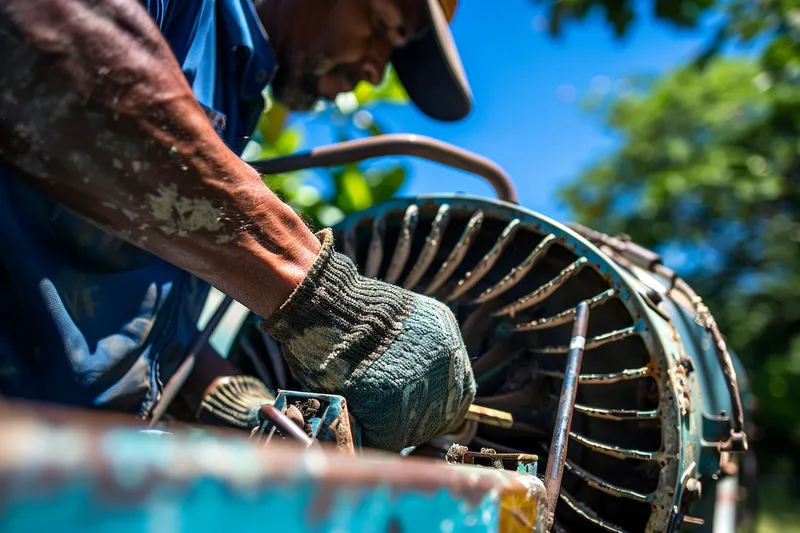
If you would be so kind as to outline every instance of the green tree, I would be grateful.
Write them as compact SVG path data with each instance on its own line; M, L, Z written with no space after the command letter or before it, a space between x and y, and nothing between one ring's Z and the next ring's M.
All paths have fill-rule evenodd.
M264 182L315 227L331 226L348 214L359 211L390 198L401 188L407 178L407 168L400 164L385 164L379 163L360 163L338 168L294 172L276 175L264 176ZM330 122L334 138L338 141L381 134L384 130L367 109L379 103L407 104L408 98L393 69L389 68L382 82L378 87L362 82L350 93L341 95L329 110L324 112ZM253 140L257 149L248 151L247 159L264 159L289 155L299 150L303 141L301 129L290 124L290 113L285 108L270 100L260 121ZM331 185L324 192L316 186L311 178L316 171Z
M626 233L636 242L685 258L679 272L704 295L733 348L746 364L757 401L755 445L764 468L785 474L798 471L800 448L800 271L800 59L800 13L795 2L762 2L769 9L757 15L740 11L740 2L725 7L726 26L714 37L706 53L695 62L659 78L637 78L634 93L616 100L589 97L588 105L621 140L619 148L587 170L561 192L580 222L610 233ZM732 59L716 55L724 38L759 39L760 58Z

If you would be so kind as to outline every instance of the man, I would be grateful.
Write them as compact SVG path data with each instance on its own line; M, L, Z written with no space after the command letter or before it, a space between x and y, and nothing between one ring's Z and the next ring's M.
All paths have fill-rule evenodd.
M0 273L0 390L5 396L103 408L149 416L196 334L196 323L211 283L265 319L264 328L282 344L285 358L301 382L310 390L344 395L362 425L365 445L395 450L427 440L462 418L475 394L475 383L455 319L446 307L430 299L358 275L350 260L334 251L330 229L315 234L263 184L259 175L238 158L263 109L262 91L272 79L275 97L294 109L306 109L320 97L331 98L362 80L377 83L391 59L415 105L436 119L457 120L470 111L470 93L446 26L456 1L406 0L146 0L143 5L135 0L7 0L0 4L0 247L2 258ZM182 394L197 421L246 428L255 426L257 408L272 399L263 384L238 372L208 346L202 350Z

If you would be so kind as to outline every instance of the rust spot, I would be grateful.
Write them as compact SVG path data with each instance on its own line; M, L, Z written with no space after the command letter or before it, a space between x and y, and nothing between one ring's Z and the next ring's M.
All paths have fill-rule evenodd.
M397 517L391 517L387 524L387 533L402 533L402 527L400 522Z
M312 529L315 529L322 524L330 513L333 505L333 490L336 488L332 485L324 484L319 486L314 498L311 503L306 516Z

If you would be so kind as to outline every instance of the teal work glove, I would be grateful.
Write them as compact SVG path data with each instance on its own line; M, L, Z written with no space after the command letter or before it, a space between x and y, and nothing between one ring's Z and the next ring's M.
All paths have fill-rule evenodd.
M349 408L361 425L363 445L386 450L400 450L408 446L420 444L445 431L462 420L475 396L476 387L471 367L455 317L444 304L390 284L360 276L350 258L333 251L333 235L330 229L318 233L323 247L310 272L286 303L261 326L282 344L285 359L301 383L310 391L345 396Z

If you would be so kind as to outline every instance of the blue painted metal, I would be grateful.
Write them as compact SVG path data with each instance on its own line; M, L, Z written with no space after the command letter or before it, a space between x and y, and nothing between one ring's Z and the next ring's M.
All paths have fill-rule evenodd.
M516 518L531 521L524 530L542 531L541 522L546 515L543 485L536 477L488 468L446 465L388 455L343 455L321 449L275 445L266 450L236 434L210 433L197 437L179 428L160 438L96 414L60 412L42 418L41 413L16 405L13 411L4 406L0 416L5 438L0 443L0 532L27 533L52 530L86 533L162 533L240 531L279 531L283 533L391 532L482 533L522 530Z
M310 437L321 442L335 443L342 451L350 453L360 452L361 446L361 431L360 426L356 420L348 415L347 403L344 397L336 395L321 394L298 391L278 391L275 402L274 407L285 413L289 406L298 403L314 400L320 402L320 408L316 414L305 421L311 426ZM273 425L267 421L263 423L253 434L253 438L260 440L266 440L273 429Z

